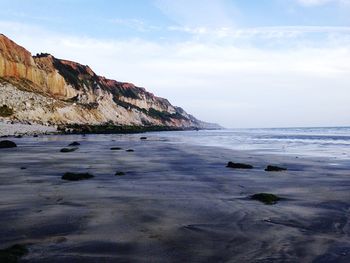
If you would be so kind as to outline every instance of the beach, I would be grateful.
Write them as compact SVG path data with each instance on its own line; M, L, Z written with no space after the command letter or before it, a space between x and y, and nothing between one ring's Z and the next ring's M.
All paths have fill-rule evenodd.
M349 159L262 153L250 150L236 150L220 147L195 145L187 143L173 143L172 139L159 133L112 135L41 135L37 137L9 138L17 144L16 148L0 149L0 239L1 249L17 244L24 244L29 251L19 262L260 262L350 262L350 194ZM256 193L273 193L282 199L270 206L250 197ZM67 172L92 174L94 178L78 181L68 181L61 178ZM226 167L229 161L253 165L253 169L234 169ZM264 170L267 165L277 165L289 169L281 172L268 172ZM74 152L59 152L74 141L81 143ZM122 149L111 150L112 146ZM141 135L148 138L140 140Z
M25 135L44 134L57 132L57 130L55 127L36 124L13 123L9 121L1 121L0 119L0 137L4 136Z

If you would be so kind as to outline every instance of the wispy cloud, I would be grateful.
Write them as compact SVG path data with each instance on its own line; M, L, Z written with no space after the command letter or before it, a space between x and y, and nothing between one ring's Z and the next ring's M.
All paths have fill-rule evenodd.
M19 18L24 19L35 20L45 22L55 21L56 22L61 20L64 18L57 16L53 16L35 15L31 15L23 11L16 11L16 12L9 10L0 10L0 14L5 15L3 14L10 15L14 18Z
M350 27L334 26L278 26L262 27L242 28L218 27L220 28L200 27L178 26L170 26L167 30L174 31L178 31L196 35L208 36L222 38L228 37L237 38L249 38L260 37L268 39L279 38L293 38L315 33L332 34L350 34Z
M170 19L177 25L184 26L196 27L201 26L207 27L208 26L214 27L225 26L234 26L234 21L231 16L237 11L234 6L227 1L223 0L190 0L192 1L184 0L179 0L175 1L171 0L155 0L155 5Z
M108 21L118 26L121 26L141 32L147 32L151 31L160 30L161 28L160 26L156 26L149 23L145 21L138 19L127 19L115 18Z
M306 6L319 6L327 4L335 3L336 4L344 4L348 5L350 4L350 0L297 0L298 3L303 5Z

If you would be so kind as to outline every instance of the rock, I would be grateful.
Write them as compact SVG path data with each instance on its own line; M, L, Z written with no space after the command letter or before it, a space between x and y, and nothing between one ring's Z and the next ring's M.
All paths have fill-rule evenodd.
M0 148L13 148L18 146L13 142L8 140L7 140L2 140L4 141L0 141Z
M269 171L269 172L273 171L277 172L278 171L286 171L287 169L288 168L277 167L279 166L268 165L265 170L265 171Z
M115 174L115 176L121 176L125 175L125 173L120 171L117 171Z
M133 149L130 149L126 150L126 152L134 152L134 150Z
M0 262L9 263L14 263L18 262L20 258L28 253L28 250L25 245L17 244L13 245L13 246L3 249L0 250Z
M228 162L228 163L226 167L238 169L253 169L253 166L248 164L240 163Z
M38 135L36 134L34 134L33 137L38 137Z
M62 177L63 180L76 181L89 179L94 177L94 176L88 173L74 173L69 172L65 173Z
M24 136L20 135L16 135L15 138L22 138Z
M76 147L72 148L63 148L59 151L63 153L72 152L76 151L78 148Z
M122 150L122 148L118 147L111 147L110 150Z
M147 140L147 137L140 137L140 140Z
M9 117L14 114L14 113L13 109L8 107L7 105L4 105L0 107L0 117Z
M22 167L19 169L23 170L28 169L26 167Z
M265 203L263 204L272 205L276 203L277 203L277 201L281 200L281 198L273 194L267 193L259 193L251 196L252 201L253 200L255 200Z
M54 242L57 243L62 243L67 241L67 238L62 236L60 237L58 237L54 238Z
M67 146L79 146L80 144L81 143L75 141L71 143Z

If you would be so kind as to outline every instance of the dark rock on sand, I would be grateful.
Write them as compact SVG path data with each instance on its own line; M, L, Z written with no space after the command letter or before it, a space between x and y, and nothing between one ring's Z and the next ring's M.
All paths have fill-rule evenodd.
M134 152L134 150L133 149L130 149L126 150L126 152Z
M146 137L140 137L140 140L146 140L148 138Z
M122 148L118 147L111 147L110 150L122 150Z
M33 137L38 137L38 135L36 134L34 134Z
M80 144L81 143L75 141L71 143L67 146L79 146Z
M268 165L265 170L266 171L286 171L287 169L288 168L277 167L279 166Z
M228 163L226 167L238 169L253 169L253 166L248 164L240 163L228 162Z
M265 203L263 204L272 205L276 203L277 203L277 201L281 200L281 198L273 194L267 193L259 193L251 196L252 201L253 200L255 200Z
M125 173L120 171L117 171L115 174L115 176L121 176L125 175Z
M76 181L89 179L94 177L94 176L88 173L74 173L69 172L65 173L62 177L63 180Z
M18 146L13 142L8 140L7 140L2 140L4 141L0 141L0 148L13 148Z
M76 151L78 148L76 147L74 148L63 148L59 151L63 153L64 153Z
M28 250L24 245L18 244L13 245L13 246L3 249L0 250L0 262L9 263L14 263L18 262L20 258L28 253Z

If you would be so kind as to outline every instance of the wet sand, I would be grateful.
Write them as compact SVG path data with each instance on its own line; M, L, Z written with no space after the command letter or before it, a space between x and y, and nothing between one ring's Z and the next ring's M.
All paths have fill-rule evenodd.
M15 138L18 148L0 149L0 249L16 244L26 244L30 254L22 258L22 262L259 262L350 262L350 181L350 160L343 160L271 155L257 155L252 152L169 143L150 133L147 140L140 140L140 135L58 135ZM267 205L249 198L253 194L262 192L272 193L284 198L275 205ZM67 172L87 172L96 176L88 180L71 182L62 180L61 176ZM247 163L255 167L251 170L230 169L225 167L228 161ZM62 154L59 150L74 141L82 143L77 151ZM265 172L264 169L269 163L289 168L284 172ZM116 171L123 171L125 175L115 176ZM112 151L110 147L120 147L124 149ZM135 152L125 152L131 148Z

